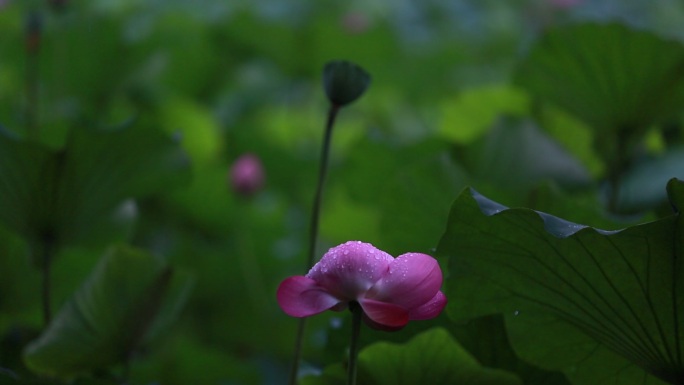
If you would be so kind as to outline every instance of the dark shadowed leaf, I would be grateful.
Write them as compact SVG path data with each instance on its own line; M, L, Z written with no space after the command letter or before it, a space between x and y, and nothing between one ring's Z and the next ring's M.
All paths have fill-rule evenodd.
M378 341L383 341L389 343L400 344L430 329L441 328L448 330L451 335L478 363L487 368L504 370L518 376L524 385L569 385L570 383L561 372L545 370L521 360L511 347L503 318L500 314L479 317L461 322L453 322L444 315L432 320L411 323L400 333L392 333L370 330L364 330L361 335L361 346L370 345ZM344 352L349 343L348 334L343 332L350 327L349 319L342 317L328 331L328 356L322 359L328 361L334 361L340 358L340 352ZM329 374L334 374L331 368L325 371Z
M5 132L0 131L0 221L30 241L40 243L51 242L59 245L76 244L80 242L93 242L94 238L111 239L111 229L126 225L135 215L134 208L122 206L126 199L161 191L188 179L189 171L186 157L177 144L160 132L142 127L130 126L125 128L107 131L88 129L76 129L72 131L63 150L55 150L16 138Z
M546 214L527 209L510 209L486 198L473 190L465 190L454 203L446 231L439 244L438 254L449 259L449 276L447 280L448 312L453 319L464 319L492 313L503 313L512 345L521 358L545 368L562 370L574 384L588 385L609 383L650 385L681 382L684 371L681 361L683 334L680 323L683 316L681 246L682 230L679 213L657 221L614 231L604 231L577 224ZM673 180L668 185L671 201L676 208L684 204L683 183Z
M563 374L557 371L542 370L519 359L510 345L508 335L506 331L503 316L497 314L480 317L453 325L449 329L454 336L468 352L484 366L508 371L517 375L525 385L566 385L570 384Z
M522 385L520 379L512 373L503 370L487 368L481 365L443 328L433 328L418 335L405 344L379 342L365 348L359 354L358 385L403 385L426 384L444 385L455 384L484 385ZM309 385L324 384L344 384L344 372L340 364L327 368L322 376L305 378L303 384Z
M542 131L531 120L502 117L487 134L483 136L471 146L463 151L463 157L473 175L479 179L500 185L505 185L508 189L525 191L541 181L552 180L563 186L571 186L586 185L590 180L588 171L571 155L555 141Z
M57 377L66 378L126 361L135 349L153 339L176 315L185 301L191 286L190 276L176 271L151 255L131 248L120 246L111 249L101 260L84 284L60 311L40 337L27 346L24 352L24 358L28 367L38 373Z
M524 60L517 71L515 81L540 99L554 104L574 114L595 129L602 132L631 128L641 132L657 121L668 118L679 112L684 104L684 46L678 41L665 39L653 33L635 29L619 23L592 23L594 22L554 27L546 32Z

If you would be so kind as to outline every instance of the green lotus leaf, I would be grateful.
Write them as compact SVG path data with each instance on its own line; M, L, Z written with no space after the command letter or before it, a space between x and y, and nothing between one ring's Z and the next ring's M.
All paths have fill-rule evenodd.
M0 130L0 222L32 243L40 245L50 244L60 246L92 242L97 239L111 241L112 229L127 225L135 216L135 206L126 205L127 199L148 195L184 183L189 177L188 159L175 142L161 132L145 127L132 125L127 127L107 131L81 128L73 129L64 148L55 150L42 145L17 138L6 131Z
M684 371L681 361L684 333L680 326L684 311L682 280L681 243L684 235L678 208L684 204L684 188L681 181L671 180L668 184L669 199L677 212L660 220L615 231L600 230L528 209L510 209L469 189L463 192L453 204L446 230L436 252L450 261L446 293L450 300L447 313L455 320L497 313L504 314L512 345L520 358L543 368L563 371L573 384L680 384Z
M107 252L82 286L59 312L39 338L29 344L24 351L24 360L30 369L43 375L68 379L95 370L126 362L136 349L154 339L173 319L187 298L192 282L188 274L176 271L150 254L126 246L117 246Z
M364 348L359 354L358 385L404 385L427 384L443 385L452 384L487 385L522 385L521 380L514 374L503 370L488 368L481 365L443 328L433 328L418 335L406 343L402 344L379 342ZM327 368L321 376L309 376L304 379L303 384L307 385L326 384L344 384L345 375L342 366L338 364Z
M520 64L515 75L515 82L541 100L554 104L574 114L600 133L633 130L642 133L651 125L677 115L684 104L684 45L679 41L662 37L654 33L634 28L618 22L603 23L595 22L556 26L546 31Z

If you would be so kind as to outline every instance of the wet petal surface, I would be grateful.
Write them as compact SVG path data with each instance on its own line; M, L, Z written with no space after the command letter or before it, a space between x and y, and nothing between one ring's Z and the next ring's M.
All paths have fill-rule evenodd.
M387 273L389 264L394 260L392 256L368 243L357 241L351 241L330 249L314 267L308 272L307 277L314 280L336 297L350 301L358 299L382 277Z
M397 329L406 325L409 320L409 316L407 310L400 306L394 304L378 301L371 299L362 299L359 302L366 316L371 320L379 325L388 327L392 329Z
M443 292L439 291L432 299L426 303L416 308L411 309L409 312L409 320L424 320L433 318L439 315L447 304L447 299Z
M437 261L431 256L420 253L408 253L400 256L390 263L388 272L376 283L368 293L366 297L382 301L397 304L409 310L421 306L431 300L439 290L442 284L443 277Z
M277 301L282 310L287 314L294 317L305 317L317 314L334 307L341 302L323 288L315 281L309 278L302 276L294 276L286 279L279 286L277 292Z

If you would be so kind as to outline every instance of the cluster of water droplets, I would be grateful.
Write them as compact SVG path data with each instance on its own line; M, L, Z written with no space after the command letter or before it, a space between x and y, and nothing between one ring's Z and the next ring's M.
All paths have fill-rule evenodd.
M326 282L334 280L336 285L343 287L345 291L352 291L359 293L369 289L379 279L387 272L390 262L395 259L388 254L376 248L370 244L359 241L351 241L341 245L331 248L323 257L309 272L308 277Z
M397 258L391 265L387 274L385 278L385 283L391 283L397 280L401 280L405 279L408 271L407 262L406 258Z
M396 258L389 266L389 271L369 292L369 298L405 305L409 307L423 305L437 294L442 283L441 271L435 260L428 255L417 253L407 253Z

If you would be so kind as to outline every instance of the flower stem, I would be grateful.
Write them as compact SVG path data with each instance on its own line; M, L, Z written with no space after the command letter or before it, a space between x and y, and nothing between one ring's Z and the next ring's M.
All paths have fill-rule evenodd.
M612 158L608 163L608 182L609 186L608 205L608 210L614 213L618 212L620 195L620 185L623 175L629 164L628 145L629 133L633 129L621 129L616 137L615 146L616 146L615 153Z
M298 374L304 336L304 332L306 327L306 318L299 319L296 337L294 357L293 360L288 383L290 385L296 385L297 383Z
M47 327L51 321L52 312L51 305L51 282L52 260L54 256L54 245L51 237L45 237L43 240L42 249L39 256L41 265L42 275L42 287L41 292L43 316L44 325Z
M339 106L333 104L330 108L328 115L324 136L320 162L317 186L310 218L310 231L307 266L308 270L314 263L318 233L320 212L320 208L322 199L322 192L327 173L330 146L333 128L336 116L339 110Z
M27 132L27 138L35 140L39 138L38 125L38 78L42 29L42 16L36 11L31 11L26 17L25 44L26 53L25 72L25 82L26 104L24 113L25 117L25 125Z
M339 110L340 106L332 104L329 110L324 134L319 170L317 186L311 212L308 254L307 261L307 270L313 266L315 257L319 225L320 209L321 205L323 188L327 173L332 132L337 114ZM306 318L300 318L298 325L293 359L288 385L296 385L301 357L304 336L306 325Z
M359 304L353 301L350 305L350 309L352 313L352 330L350 342L348 369L348 385L356 385L357 371L357 362L361 321L363 312Z

